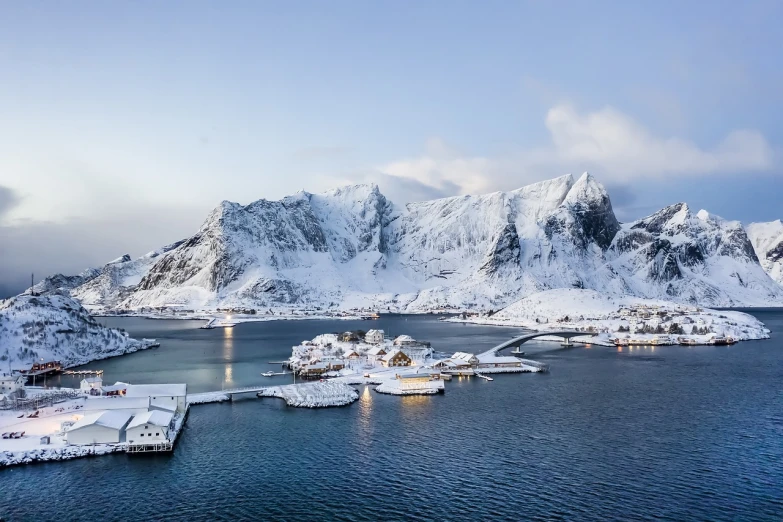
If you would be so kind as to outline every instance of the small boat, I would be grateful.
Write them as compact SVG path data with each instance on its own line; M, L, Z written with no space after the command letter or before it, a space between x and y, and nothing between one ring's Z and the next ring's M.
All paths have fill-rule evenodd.
M483 374L476 372L475 375L480 378L484 379L488 381L492 381L494 380L493 378Z
M267 377L271 377L275 375L275 373L271 371L268 371L263 373L260 375Z
M237 323L235 323L225 320L219 320L215 318L212 318L204 325L199 328L202 329L228 328L236 326Z

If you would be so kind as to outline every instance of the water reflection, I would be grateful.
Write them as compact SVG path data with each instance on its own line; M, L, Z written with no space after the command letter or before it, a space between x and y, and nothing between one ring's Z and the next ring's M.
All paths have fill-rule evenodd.
M224 369L224 378L223 376L224 385L229 386L233 385L233 371L234 349L233 328L223 328L224 337L223 340L223 359L226 363Z

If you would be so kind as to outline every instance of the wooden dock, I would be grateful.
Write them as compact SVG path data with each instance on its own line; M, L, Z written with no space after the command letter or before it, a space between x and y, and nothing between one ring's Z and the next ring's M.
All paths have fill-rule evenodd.
M68 371L61 372L65 375L101 375L105 372L102 370L68 370Z

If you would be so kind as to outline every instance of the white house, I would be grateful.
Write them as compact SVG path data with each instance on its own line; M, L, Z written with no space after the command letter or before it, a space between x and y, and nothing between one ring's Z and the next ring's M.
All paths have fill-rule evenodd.
M129 384L126 389L125 396L130 398L133 397L150 397L150 407L154 409L161 409L174 412L184 412L186 407L187 384L156 384L134 385Z
M133 415L129 413L121 411L105 411L85 414L80 420L73 424L66 433L67 444L74 445L117 443L122 442L124 438L124 429Z
M10 397L22 390L24 390L26 379L23 375L13 375L4 373L0 375L0 394Z
M457 352L450 358L455 361L463 361L471 366L475 366L479 363L479 359L473 354L465 352Z
M91 376L83 379L80 383L80 390L88 393L92 390L96 390L100 391L102 387L102 378L99 376Z
M159 410L153 410L141 414L135 415L126 428L126 438L127 442L137 444L166 442L168 439L169 427L173 418L173 413Z
M383 343L384 339L384 330L370 329L365 335L365 342L371 344L379 344Z

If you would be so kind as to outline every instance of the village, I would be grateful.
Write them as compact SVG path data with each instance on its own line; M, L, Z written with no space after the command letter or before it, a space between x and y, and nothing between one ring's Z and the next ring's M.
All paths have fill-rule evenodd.
M373 384L376 392L397 395L425 395L445 392L445 382L455 376L466 377L474 376L488 380L493 380L488 374L501 373L527 373L547 371L546 365L512 356L500 356L494 349L478 354L459 352L446 356L434 352L429 342L417 340L405 334L392 338L386 338L384 330L371 329L365 332L360 330L334 334L323 334L292 348L292 355L284 364L294 373L304 379L328 379L349 384Z
M590 290L572 289L557 289L543 292L527 297L496 313L474 314L465 313L442 319L451 322L521 327L543 332L555 329L570 329L592 335L584 338L574 337L575 342L621 347L672 345L730 345L739 341L769 338L769 330L757 319L742 312L725 310L717 310L665 301L634 298L612 298Z

